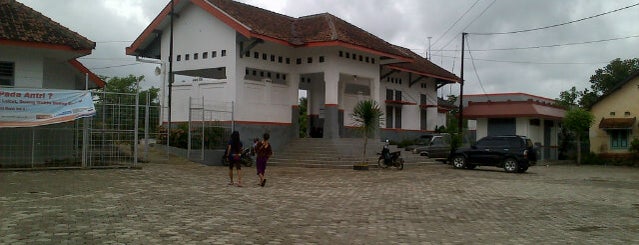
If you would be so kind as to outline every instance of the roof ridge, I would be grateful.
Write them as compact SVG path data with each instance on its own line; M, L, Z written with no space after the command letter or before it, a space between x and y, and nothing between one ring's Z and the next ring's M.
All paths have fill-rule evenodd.
M326 13L324 16L327 22L331 32L331 40L337 40L339 39L338 34L336 29L335 24L333 21L334 16L330 14Z
M56 21L36 10L26 5L15 0L8 0L13 9L22 8L29 17L35 17L34 19L40 18L50 23L47 24L52 24L61 29L65 32L59 32L59 34L63 36L71 39L72 44L63 44L68 45L75 49L82 49L84 46L74 39L81 39L86 42L90 43L90 48L93 49L96 47L96 43L87 38L80 34L68 28ZM54 42L41 40L37 42L56 44L58 44ZM47 30L51 30L54 28L48 27ZM70 33L73 36L69 36ZM19 40L22 41L27 41L25 40Z

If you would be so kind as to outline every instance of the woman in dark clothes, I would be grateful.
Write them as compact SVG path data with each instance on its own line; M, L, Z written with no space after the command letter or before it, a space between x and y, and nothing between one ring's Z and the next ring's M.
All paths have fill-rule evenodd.
M272 150L271 146L269 142L270 135L266 132L263 136L263 140L256 145L256 151L257 155L256 164L257 174L259 178L259 185L263 187L265 185L266 181L265 177L264 177L266 165L268 159L272 154Z
M233 167L235 167L237 171L237 176L238 182L235 184L239 187L242 187L241 162L241 154L243 145L240 140L240 136L238 131L234 131L231 136L231 140L229 142L227 146L227 156L229 160L229 175L230 181L228 185L234 185L233 178Z

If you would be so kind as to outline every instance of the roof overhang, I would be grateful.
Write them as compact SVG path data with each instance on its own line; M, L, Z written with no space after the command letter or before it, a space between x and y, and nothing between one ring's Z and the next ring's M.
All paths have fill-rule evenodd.
M602 129L608 130L621 129L630 129L635 125L636 121L636 117L632 117L634 118L602 118L602 119L599 124L599 128Z
M81 63L78 61L74 59L68 61L68 63L79 71L84 74L88 74L89 78L89 80L93 82L96 86L100 88L104 87L107 84L95 74L92 72Z
M432 74L423 72L417 71L410 69L405 68L393 65L386 65L386 67L388 67L390 69L407 72L416 74L424 76L436 78L436 79L450 82L451 83L459 83L460 81L461 80L449 78Z
M90 49L75 49L69 46L65 45L61 45L51 44L36 42L18 41L12 40L0 39L0 45L5 46L15 46L31 48L37 48L54 50L61 51L75 52L81 56L91 54L92 50Z
M530 101L506 101L504 102L470 102L467 107L464 108L463 113L463 117L472 119L483 118L502 118L525 117L539 118L555 120L560 120L564 118L566 112L565 109L549 104L542 104Z

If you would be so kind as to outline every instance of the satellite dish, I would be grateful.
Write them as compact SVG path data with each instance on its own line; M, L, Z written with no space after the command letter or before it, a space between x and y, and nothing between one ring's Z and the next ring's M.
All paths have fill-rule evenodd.
M156 76L159 76L161 73L161 69L159 66L155 68L154 72Z

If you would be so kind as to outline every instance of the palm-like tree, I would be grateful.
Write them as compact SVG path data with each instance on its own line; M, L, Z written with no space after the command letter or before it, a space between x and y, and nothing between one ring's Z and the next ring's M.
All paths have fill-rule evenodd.
M352 118L358 128L363 134L364 138L363 159L363 164L367 166L366 152L368 136L371 133L376 129L383 120L384 115L376 101L372 100L362 100L357 103L353 109Z

